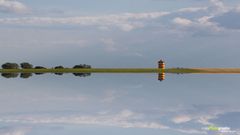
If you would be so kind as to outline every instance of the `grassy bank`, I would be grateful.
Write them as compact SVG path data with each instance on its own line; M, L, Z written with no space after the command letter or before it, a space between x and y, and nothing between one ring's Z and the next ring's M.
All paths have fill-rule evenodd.
M203 73L208 74L240 74L240 68L191 68L197 72L194 73L198 73L205 74Z
M162 70L163 69L153 68L100 68L84 69L80 69L67 68L63 69L0 69L0 73L164 73L177 73L175 74L189 73L208 74L229 74L231 73L236 74L240 73L240 68L169 68Z
M151 68L98 68L84 69L80 69L67 68L63 69L0 69L0 73L164 73L193 73L198 71L194 69L180 68L182 69L174 68L165 69Z

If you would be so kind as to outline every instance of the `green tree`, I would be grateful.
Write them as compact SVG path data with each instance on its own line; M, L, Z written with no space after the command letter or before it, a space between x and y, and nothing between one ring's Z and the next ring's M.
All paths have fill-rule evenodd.
M54 67L54 69L64 69L64 67L62 66L58 66ZM57 75L63 75L63 73L54 73Z
M47 69L44 67L40 66L36 66L35 69ZM43 73L34 73L37 75L41 75L45 73Z
M33 67L33 65L29 63L25 62L24 62L20 64L21 68L24 69L32 69Z
M82 64L78 64L80 65L76 65L72 68L76 69L83 68L81 69L86 68L91 68L91 66L90 65ZM91 73L73 73L73 75L80 77L86 77L91 75Z
M19 67L19 65L15 63L6 63L2 65L2 68L5 69L18 69Z

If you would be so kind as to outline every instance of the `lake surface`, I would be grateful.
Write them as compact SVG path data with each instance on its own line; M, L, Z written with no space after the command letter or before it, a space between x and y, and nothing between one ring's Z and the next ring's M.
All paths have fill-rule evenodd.
M66 74L59 76L48 74L37 76L35 75L28 79L15 78L9 79L0 77L0 84L2 87L0 90L0 126L5 128L0 129L0 135L6 132L19 135L50 135L54 134L63 135L67 134L71 135L86 134L98 135L113 134L120 135L124 134L128 135L137 134L143 135L148 134L152 135L165 134L174 135L197 134L232 134L239 134L240 118L240 109L239 102L240 75L234 74L215 75L207 74L203 75L189 74L178 75L172 74L166 74L166 80L159 82L157 74L93 74L87 77L77 77L70 74Z

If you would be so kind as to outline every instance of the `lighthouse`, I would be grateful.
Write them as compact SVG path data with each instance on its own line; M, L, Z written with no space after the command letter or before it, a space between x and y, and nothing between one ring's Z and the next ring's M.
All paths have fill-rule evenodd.
M164 70L165 69L165 62L163 60L159 60L161 61L158 61L158 68ZM161 81L165 80L165 75L164 71L163 72L158 74L158 80Z
M162 60L161 59L158 63L158 68L161 69L165 69L165 62Z

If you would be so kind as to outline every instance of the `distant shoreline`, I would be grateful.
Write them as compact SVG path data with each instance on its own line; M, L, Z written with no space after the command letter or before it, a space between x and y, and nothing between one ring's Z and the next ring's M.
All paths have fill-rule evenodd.
M154 68L95 68L87 69L81 68L83 69L63 68L65 69L0 69L0 73L171 73L182 74L186 73L199 74L240 74L240 68L168 68L164 69Z

